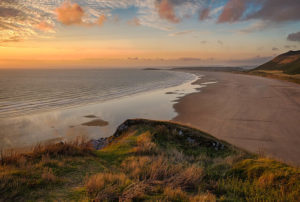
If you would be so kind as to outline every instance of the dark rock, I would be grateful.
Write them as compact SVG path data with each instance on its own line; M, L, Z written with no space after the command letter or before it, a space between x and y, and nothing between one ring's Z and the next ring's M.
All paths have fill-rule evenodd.
M97 140L91 140L91 143L96 150L99 150L103 148L109 144L108 138L101 138Z

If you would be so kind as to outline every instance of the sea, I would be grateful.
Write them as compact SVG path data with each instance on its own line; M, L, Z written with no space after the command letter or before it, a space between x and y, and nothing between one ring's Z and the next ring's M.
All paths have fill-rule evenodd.
M184 96L199 91L200 86L192 84L200 77L190 73L166 70L120 69L70 69L66 70L50 69L0 69L0 149L28 148L38 144L61 141L70 141L80 136L89 139L96 139L111 136L121 123L130 118L144 118L160 120L172 120L177 114L172 105ZM97 125L83 124L93 121L100 121L107 124Z
M77 69L75 70L0 70L0 118L14 117L26 114L29 114L56 109L71 107L109 100L157 89L161 89L179 85L193 79L195 75L172 71L128 69L117 69L109 70L105 69L89 70Z

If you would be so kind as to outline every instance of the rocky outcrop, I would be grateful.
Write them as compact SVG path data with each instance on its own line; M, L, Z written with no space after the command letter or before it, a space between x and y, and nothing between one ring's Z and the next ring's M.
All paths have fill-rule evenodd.
M101 138L97 140L92 140L91 142L95 149L99 150L103 148L112 142L123 134L131 130L137 129L139 127L147 129L151 129L155 135L157 129L163 126L165 130L164 132L170 134L174 135L174 138L179 137L184 137L185 141L194 146L199 146L211 148L215 149L216 151L223 150L226 148L231 147L229 144L214 137L197 129L171 122L156 121L144 119L130 119L127 120L119 126L113 136L106 138Z

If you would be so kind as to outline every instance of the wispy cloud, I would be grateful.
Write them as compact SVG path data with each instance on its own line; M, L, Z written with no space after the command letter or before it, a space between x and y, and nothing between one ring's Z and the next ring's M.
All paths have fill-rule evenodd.
M140 26L141 24L140 20L138 20L140 19L136 17L128 21L128 24L134 26Z
M198 9L198 5L201 0L189 0L185 1L171 0L65 0L46 0L42 1L38 0L0 0L0 39L2 42L7 41L15 41L18 37L18 41L25 40L29 38L43 36L38 32L43 30L44 34L54 33L56 23L68 26L73 25L102 25L108 18L115 19L114 9L126 9L132 7L137 8L137 17L138 21L135 19L131 24L146 26L167 31L172 29L174 25L173 24L178 22L181 17Z
M218 40L217 43L221 46L223 46L224 43L222 42L224 41Z
M201 21L212 17L217 23L231 23L249 20L259 20L246 28L239 31L243 33L258 31L268 28L267 24L277 23L281 23L300 20L300 5L298 0L230 0L226 1L206 0L108 0L66 0L31 0L0 0L0 41L4 42L25 40L34 37L42 37L55 32L57 23L65 26L78 25L90 26L101 25L107 21L112 21L117 14L113 12L116 9L126 9L134 7L137 11L131 21L126 22L132 25L139 25L167 31L171 31L177 28L177 24L196 14Z
M49 15L49 11L46 9L36 5L36 0L25 2L22 0L1 0L0 3L0 43L5 43L23 41L29 38L34 37L40 37L37 31L46 28L42 22L46 22L51 25L52 19L48 19ZM49 32L51 27L48 27Z
M192 58L188 57L186 58L179 58L178 60L185 62L199 62L203 60L200 58Z
M185 30L187 31L183 31L172 33L170 33L169 36L173 37L183 35L194 33L194 30Z
M53 33L55 32L54 29L54 25L51 24L45 21L43 21L41 22L35 26L36 28L44 32L49 32Z
M263 30L273 25L264 21L258 21L256 22L255 22L248 27L247 27L243 29L239 30L239 33L249 33Z

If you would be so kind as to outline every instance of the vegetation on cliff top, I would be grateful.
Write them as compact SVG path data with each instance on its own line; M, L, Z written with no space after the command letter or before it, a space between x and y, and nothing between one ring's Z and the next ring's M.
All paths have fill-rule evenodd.
M280 70L284 73L292 75L296 74L300 74L300 51L289 51L289 52L282 54L276 57L272 60L260 66L253 70Z
M280 55L276 57L272 60L258 67L246 72L249 74L271 78L283 80L300 84L300 51L290 51L288 52Z
M62 143L36 147L32 152L25 154L10 153L2 154L0 165L0 201L34 201L38 200L59 201L131 201L135 200L156 201L261 201L300 201L300 169L266 158L262 158L243 151L198 130L172 123L143 120L129 120L123 124L110 140L108 145L101 150L94 150L87 141L79 141L68 143Z

